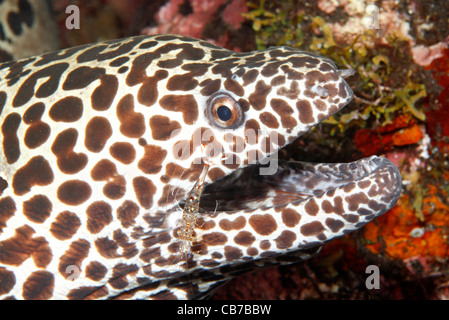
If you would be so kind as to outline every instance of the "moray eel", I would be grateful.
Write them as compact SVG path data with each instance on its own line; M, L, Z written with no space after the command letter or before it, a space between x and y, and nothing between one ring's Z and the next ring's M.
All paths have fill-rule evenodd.
M346 164L319 164L277 161L275 153L315 125L341 109L353 99L352 91L343 78L351 74L351 70L341 70L329 59L288 47L278 47L256 52L236 53L201 40L171 35L135 37L66 49L0 65L0 123L1 129L0 158L0 297L22 299L98 299L115 298L138 299L182 299L203 297L235 275L258 267L294 262L311 256L326 242L360 228L392 207L400 195L401 177L396 167L386 159L373 157ZM205 179L193 232L191 252L183 252L179 232L186 197L195 185L206 161L211 164Z

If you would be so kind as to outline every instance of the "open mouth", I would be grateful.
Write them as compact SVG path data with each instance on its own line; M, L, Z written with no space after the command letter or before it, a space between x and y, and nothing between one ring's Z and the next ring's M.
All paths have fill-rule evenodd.
M397 168L387 159L374 156L349 163L315 163L288 161L279 160L276 174L266 175L260 175L261 165L251 165L235 171L230 175L206 186L200 202L200 212L210 214L222 212L231 212L241 210L252 210L280 206L292 203L304 201L310 198L318 198L323 195L333 193L349 196L355 191L364 189L371 201L368 205L378 216L390 208L389 204L399 197L401 189L401 176ZM379 204L375 211L373 201L377 201Z

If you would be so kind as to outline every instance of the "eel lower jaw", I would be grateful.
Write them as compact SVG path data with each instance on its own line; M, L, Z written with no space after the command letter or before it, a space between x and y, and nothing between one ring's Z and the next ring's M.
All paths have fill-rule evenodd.
M278 161L276 173L269 175L260 175L261 165L252 165L238 170L230 175L207 186L200 202L201 212L208 214L231 212L242 210L248 210L263 209L297 203L311 199L332 198L339 196L347 202L351 202L351 197L363 197L362 203L356 207L353 203L344 203L345 214L357 214L368 215L371 219L384 213L394 205L399 197L402 183L399 171L388 159L373 156L349 163L313 163L289 161Z

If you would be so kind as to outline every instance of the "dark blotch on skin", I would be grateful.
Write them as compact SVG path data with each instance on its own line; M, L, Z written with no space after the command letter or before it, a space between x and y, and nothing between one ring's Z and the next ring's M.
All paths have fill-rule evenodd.
M271 102L271 106L276 113L280 116L283 128L289 129L293 129L297 124L297 123L296 119L291 116L293 114L293 110L288 103L281 99L272 99Z
M343 99L346 99L347 97L347 91L346 84L344 82L340 82L339 86L338 89L339 87L338 96L339 96Z
M303 123L308 124L314 122L313 111L312 107L309 101L305 100L301 100L296 103L296 106L299 112L299 120Z
M264 251L268 250L271 246L270 241L268 240L262 240L259 245L260 249L264 250Z
M6 102L7 96L6 92L4 91L0 91L0 116L2 112ZM0 51L1 53L1 49Z
M95 241L95 245L97 250L100 255L108 259L112 259L116 258L120 256L118 252L117 251L119 247L118 246L117 242L113 241L107 237L102 237L104 238L99 238Z
M0 242L0 265L5 265L19 266L26 260L31 257L35 265L39 268L46 268L53 258L52 252L48 243L43 237L33 237L34 229L27 225L23 225L23 226L16 228L14 236Z
M133 202L128 200L126 200L117 210L117 217L121 224L124 228L127 228L134 225L135 223L135 219L139 214L139 206Z
M122 74L127 72L129 68L130 67L124 66L120 68L116 71L120 74Z
M360 218L357 214L346 214L342 215L343 218L350 223L354 224L358 222Z
M147 209L151 208L151 207L153 203L153 197L155 193L157 188L156 187L152 181L144 177L137 177L133 179L133 187L139 203L143 208Z
M112 180L107 182L106 184L103 188L103 191L104 195L110 199L114 200L119 199L126 193L126 182L125 178L121 175L115 175Z
M290 248L293 246L293 242L295 241L297 237L295 233L291 231L287 230L285 230L274 240L278 249L285 249Z
M50 227L50 231L54 237L60 240L66 240L71 239L81 225L81 221L76 214L68 211L65 211L60 213L52 223Z
M281 85L285 83L286 79L285 75L279 75L281 76L277 76L272 79L270 83L271 86L277 86Z
M107 203L103 201L97 201L88 206L86 211L87 219L87 230L93 234L97 234L106 226L112 222L112 207Z
M77 173L83 169L86 165L88 161L87 156L83 153L75 153L73 150L76 144L77 139L78 135L78 131L74 128L70 128L65 130L58 135L53 143L51 148L52 152L56 155L58 168L63 172L67 174L73 174Z
M5 157L8 164L13 164L18 160L20 155L20 151L19 140L17 135L17 131L21 122L21 118L19 114L15 113L10 113L4 120L2 125L3 145L3 152Z
M25 300L45 300L49 299L53 296L54 286L54 275L48 271L40 270L32 273L25 281L23 285L23 291L22 293Z
M244 82L243 85L246 86L251 83L255 81L259 74L259 71L255 69L254 69L247 71L243 76L242 78Z
M158 146L152 145L145 145L144 148L144 156L139 160L138 167L141 171L147 174L154 174L159 172L162 168L162 164L165 159L167 155L167 151Z
M76 206L87 201L90 197L92 193L91 188L87 182L79 180L71 180L65 182L60 185L57 191L57 196L60 201L68 205Z
M86 66L82 66L76 69L75 69L68 74L63 84L62 88L67 91L69 90L82 89L87 87L96 80L101 78L105 73L105 68L91 68Z
M252 248L248 248L246 252L248 254L246 255L253 256L257 256L259 252L257 248L251 247Z
M238 96L243 96L244 92L244 90L242 86L237 82L230 79L227 79L224 83L225 89L231 92L232 92Z
M287 209L282 210L282 220L285 225L290 228L292 228L296 226L299 222L301 219L301 215L296 212L296 210L289 208L285 208Z
M126 190L126 180L122 175L118 174L117 169L115 165L112 161L106 159L102 159L95 165L91 171L91 176L94 181L107 181L103 188L103 194L110 199L119 199L125 194Z
M361 181L357 183L357 186L361 188L362 189L368 188L371 184L371 181L367 180L365 181ZM345 191L346 192L348 192L352 190L354 187L355 189L355 183L350 185L352 185L352 188L348 191L346 191L346 188Z
M207 79L198 84L202 87L203 87L200 91L201 95L206 96L210 96L217 92L220 89L221 85L221 80L219 79L214 80L208 79Z
M308 56L299 56L301 57L291 56L287 61L291 62L294 68L308 67L312 68L319 64L320 63L320 59ZM307 73L310 74L311 72Z
M16 282L15 274L11 271L10 271L3 267L0 267L0 285L1 283L0 290L0 295L4 295L10 292L13 288Z
M251 120L246 121L245 126L245 131L244 129L245 135L246 143L253 145L258 143L259 141L260 126L257 120L253 119L249 119Z
M327 103L322 100L318 98L315 98L315 101L314 99L313 103L316 109L325 112L327 108ZM320 112L319 116L323 115ZM320 117L319 120L321 120Z
M111 161L107 159L102 159L92 168L91 172L91 176L94 181L106 181L117 175L117 169L114 163Z
M24 141L26 146L31 149L37 148L45 142L48 138L50 134L50 126L47 124L41 121L42 114L45 110L45 106L42 102L38 102L29 107L23 116L23 122L29 125L29 126L25 133Z
M6 65L7 66L9 71L4 77L5 81L7 78L7 82L6 82L8 86L12 86L22 79L23 81L27 75L31 73L31 69L24 70L24 67L36 59L36 57L32 57L25 60L23 60L16 62L12 62L12 61L7 64L4 65L6 69ZM1 54L5 51L1 50L0 51L0 59L4 58L3 54ZM4 104L6 102L4 101L0 103ZM5 60L0 60L3 61L7 61ZM6 95L4 98L6 99Z
M118 244L122 249L122 255L125 259L129 259L137 255L139 252L134 241L129 239L127 235L120 229L118 229L113 232L113 238Z
M0 195L2 195L4 190L8 187L8 182L1 177L0 178Z
M279 123L277 119L271 113L267 112L264 112L259 115L259 117L260 121L265 125L270 128L275 129L279 128Z
M40 121L36 123L35 123L28 128L25 133L24 141L27 148L32 149L36 148L40 146L47 141L47 140L50 135L50 126L47 124Z
M126 84L131 87L143 82L147 78L146 74L146 70L149 65L156 59L161 56L153 52L148 52L135 57L132 62L132 67L126 78ZM168 76L168 72L166 70L167 74Z
M243 256L243 252L239 249L234 247L229 246L225 246L224 249L224 255L227 261L237 260L241 258Z
M138 112L134 112L134 98L132 94L127 94L121 99L117 105L117 116L121 124L120 127L120 132L124 135L130 138L138 138L142 136L145 132L146 128L143 114Z
M138 92L137 99L139 103L146 106L150 106L154 104L157 100L158 96L158 91L157 86L158 82L168 77L168 73L165 69L156 71L154 76L150 77L146 77L141 86Z
M40 120L45 110L45 104L41 102L38 102L29 107L23 116L23 121L27 124L32 124L32 123Z
M355 194L350 196L345 197L345 200L348 204L348 209L352 212L356 212L358 209L360 204L368 204L370 199L369 199L365 193L360 192L360 193Z
M16 210L16 206L14 200L10 197L0 198L0 234L5 226L6 228L6 222L15 214Z
M343 200L342 198L338 196L333 198L334 202L334 204L333 206L329 200L324 200L322 204L322 209L327 213L335 213L339 215L343 214L345 212L343 206Z
M107 110L111 105L117 93L118 87L118 80L116 76L112 75L103 75L100 79L100 84L93 92L91 98L92 107L94 110L103 111Z
M89 151L97 153L102 151L108 140L112 135L112 128L110 122L106 118L97 116L92 118L89 122L86 127L85 136L85 140L84 142L86 147Z
M127 142L115 142L109 149L109 151L113 158L125 164L129 164L133 162L135 160L136 156L136 151L133 145Z
M316 215L319 211L319 207L315 200L315 199L312 198L306 203L305 208L306 213L312 216L316 216Z
M255 93L254 91L249 97L249 102L253 108L257 110L261 110L265 108L266 104L266 99L271 90L271 86L270 85L266 85L264 81L263 80L259 80L256 85Z
M53 94L57 90L62 73L68 68L69 64L67 63L57 63L39 70L28 76L26 80L22 84L15 95L12 103L13 107L18 107L22 106L28 102L34 95L38 98L45 98ZM39 87L35 93L35 87L39 78L46 79Z
M222 169L218 168L211 168L208 173L208 177L212 180L210 181L215 181L225 176L226 175L224 171Z
M292 100L294 100L298 99L298 96L300 92L299 86L297 81L292 81L290 85L290 88L285 87L281 87L275 92L279 95L284 96Z
M85 300L89 299L92 300L101 298L107 295L108 293L108 288L104 286L84 286L86 287L81 287L76 289L70 290L68 294L67 295L67 299L72 300L81 300L85 299Z
M13 33L17 36L21 35L23 30L22 29L22 21L21 17L17 12L11 11L7 13L7 24Z
M178 66L182 65L182 59L180 59L174 58L176 59L160 60L158 61L157 66L160 68L165 69L169 69L178 67Z
M69 247L65 252L60 258L58 268L59 273L66 279L72 274L66 271L68 266L77 266L80 270L83 260L87 257L91 247L91 244L87 240L83 239L79 239L72 242Z
M327 218L325 222L327 227L332 230L332 232L336 233L337 232L344 227L344 223L340 220L335 219L331 218Z
M113 268L112 277L110 281L109 279L109 284L115 289L123 289L127 287L129 283L126 277L128 273L131 278L135 272L139 269L136 264L128 265L123 263L119 263Z
M228 78L232 76L232 74L231 69L237 65L238 58L229 58L215 63L211 70L214 74L219 74L224 78Z
M252 215L249 219L249 223L255 231L256 232L261 235L269 235L274 232L277 228L277 224L273 217L272 216L268 214L263 215L255 214L257 215Z
M176 90L185 91L189 91L195 89L198 84L198 81L194 79L190 73L179 75L174 75L170 77L168 81L166 86L169 91L178 91Z
M82 46L74 47L62 50L63 51L56 51L48 52L38 57L36 57L40 59L34 63L33 66L36 67L41 67L46 65L53 64L58 61L65 60L70 57L77 53L84 48L85 48L89 45L84 45Z
M238 217L234 220L230 220L226 219L220 220L219 224L220 228L226 231L235 230L239 230L245 227L246 223L246 219L245 218L240 216L241 217Z
M94 281L98 281L102 280L105 276L108 270L107 269L104 265L97 261L93 261L88 264L86 268L86 277Z
M125 56L121 57L120 57L110 62L109 65L112 67L118 67L122 65L128 61L130 60L130 58Z
M195 123L198 118L198 107L197 103L195 99L192 95L166 95L161 98L159 102L162 108L169 111L181 112L183 116L183 120L187 125L191 125Z
M27 164L17 170L13 178L12 186L16 195L23 195L31 190L34 185L43 186L47 185L53 182L54 176L50 166L48 162L44 157L40 156L36 156L29 160Z
M344 192L349 194L356 186L356 184L355 182L351 182L353 183L346 184L343 188ZM360 186L360 183L357 184L358 185Z
M246 246L250 246L256 240L254 236L250 232L246 231L240 231L234 238L234 242L240 245Z
M324 227L321 222L317 221L313 221L315 222L308 223L303 225L300 229L301 233L305 236L317 236L323 232L325 230Z
M151 117L149 122L153 139L163 141L169 140L171 138L178 134L176 133L172 133L176 130L181 130L181 124L175 120L171 121L170 118L160 115L155 115Z
M51 119L57 122L74 122L80 119L83 113L83 103L81 99L73 96L69 96L64 98L57 101L51 108L49 112Z
M123 55L124 55L134 49L134 47L142 41L142 37L135 37L122 40L112 40L107 44L103 44L90 47L77 57L77 61L80 63L84 62L97 61L105 61L112 60Z
M52 204L46 196L42 195L37 195L23 203L23 208L22 212L29 220L38 223L42 223L50 216L52 209Z

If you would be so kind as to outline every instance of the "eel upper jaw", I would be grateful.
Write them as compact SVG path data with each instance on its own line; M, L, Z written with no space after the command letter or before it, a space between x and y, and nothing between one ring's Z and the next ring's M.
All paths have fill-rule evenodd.
M263 165L257 164L238 169L229 175L207 186L199 204L203 213L210 213L231 212L241 210L250 210L281 206L291 203L300 202L312 198L319 198L326 194L338 192L343 196L348 196L360 190L349 190L351 185L357 184L358 189L367 188L370 183L381 186L379 191L370 190L363 190L371 200L369 210L371 214L367 214L371 219L380 215L393 206L399 197L401 190L401 176L398 170L389 160L375 156L348 163L339 163L331 164L288 161L277 161L277 171L270 174L260 175ZM355 71L351 69L336 69L339 76L343 79L354 75ZM352 90L347 83L343 80L348 96L346 104L352 100ZM387 186L375 179L388 179ZM317 94L324 90L324 86L315 88Z

